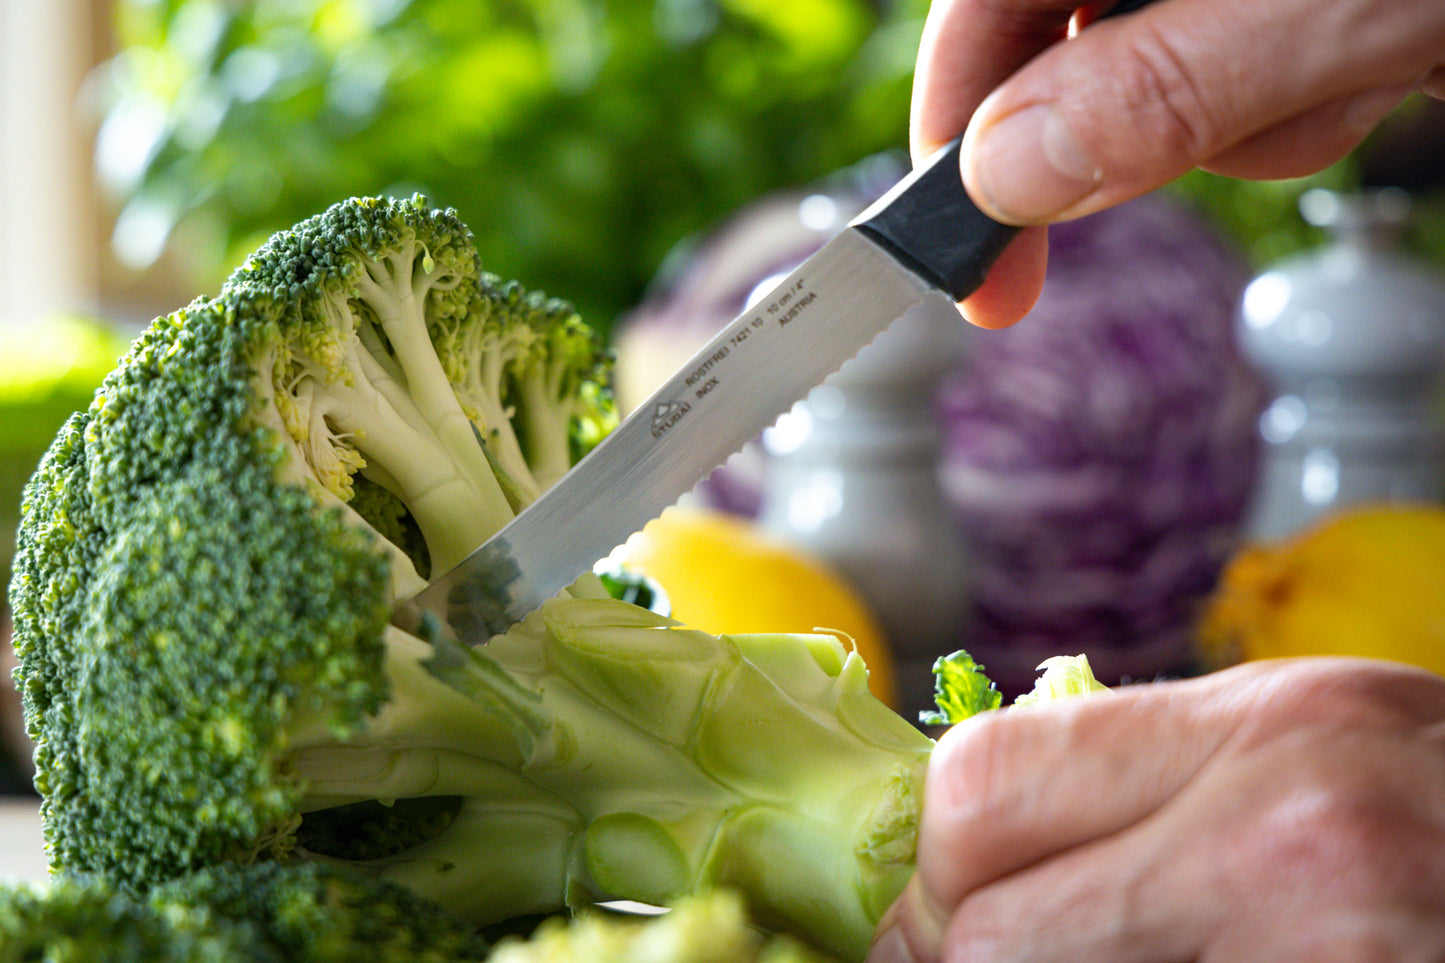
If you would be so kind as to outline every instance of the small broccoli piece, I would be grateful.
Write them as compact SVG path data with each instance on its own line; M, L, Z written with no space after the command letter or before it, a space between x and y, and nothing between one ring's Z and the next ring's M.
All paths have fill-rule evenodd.
M706 636L614 599L591 577L482 649L461 649L427 627L420 636L391 623L396 606L490 535L608 427L605 351L567 305L480 273L469 235L453 214L410 199L347 201L271 239L219 291L153 323L52 445L26 491L11 597L21 684L50 858L59 871L98 873L134 894L219 865L311 862L398 884L479 926L621 898L666 904L718 885L737 890L761 925L791 931L845 958L860 958L877 921L909 876L929 739L868 694L864 666L832 636Z
M400 886L359 878L334 868L317 865L290 866L270 863L212 868L172 881L140 897L119 890L99 875L60 875L45 884L15 884L0 889L0 963L44 960L69 963L350 963L363 957L382 963L456 963L486 959L491 947L474 928Z
M920 723L931 726L953 725L981 712L997 709L1002 705L1002 695L977 662L965 651L959 650L936 660L934 667L936 711L920 713ZM1059 699L1111 691L1094 676L1086 654L1074 656L1057 656L1046 659L1037 668L1042 672L1032 690L1015 698L1011 708L1019 708Z
M402 886L360 876L337 867L320 864L285 865L273 863L211 867L151 889L145 903L161 918L197 911L256 933L253 944L266 947L280 963L351 963L362 958L381 963L454 963L487 959L492 948L475 927Z
M1013 704L1020 707L1058 700L1112 691L1096 678L1086 654L1075 656L1056 656L1048 658L1036 668L1042 672L1030 692L1019 695Z
M744 902L731 891L715 891L683 899L666 914L656 917L607 912L587 912L572 920L557 918L547 920L527 939L509 938L498 943L489 963L834 963L833 959L784 935L768 935L751 926Z
M965 651L959 650L936 660L934 665L936 710L920 713L920 723L929 726L947 726L964 720L978 713L999 708L1002 702L1002 694L985 674L983 668Z
M0 963L94 963L280 963L280 959L256 940L254 930L216 920L205 910L176 907L162 916L141 900L119 891L97 876L58 877L46 883L0 883Z

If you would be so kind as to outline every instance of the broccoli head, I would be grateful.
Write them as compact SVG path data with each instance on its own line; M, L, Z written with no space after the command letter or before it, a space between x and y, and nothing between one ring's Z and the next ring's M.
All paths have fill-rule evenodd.
M26 490L11 596L19 671L50 858L57 870L100 874L134 894L217 865L312 862L399 884L479 925L617 898L666 903L713 885L737 888L759 920L856 959L911 869L921 780L932 742L867 693L865 667L833 636L709 637L612 598L590 577L485 647L462 648L428 625L418 635L392 622L398 604L455 564L549 485L611 427L605 347L568 305L483 273L465 225L421 200L351 199L270 239L217 292L153 323L134 343L88 407L62 428Z

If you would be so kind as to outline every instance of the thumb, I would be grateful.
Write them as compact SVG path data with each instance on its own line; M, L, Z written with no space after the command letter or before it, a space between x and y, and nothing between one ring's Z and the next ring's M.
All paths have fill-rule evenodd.
M1440 58L1445 35L1445 4L1392 0L1165 0L1141 11L1097 24L1047 49L993 92L974 114L964 139L963 175L972 195L991 216L1015 224L1034 224L1080 216L1143 194L1199 166L1242 177L1297 177L1323 168L1348 152L1413 89L1419 87Z

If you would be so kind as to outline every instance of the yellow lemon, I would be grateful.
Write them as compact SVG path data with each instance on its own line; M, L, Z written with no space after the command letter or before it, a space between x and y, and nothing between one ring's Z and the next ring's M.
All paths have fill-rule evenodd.
M664 512L614 553L610 561L654 579L667 594L672 617L689 627L714 634L831 632L855 650L869 669L869 691L893 708L897 705L891 657L879 622L859 595L823 561L766 532L748 520L708 509L673 507Z
M1341 511L1282 541L1245 547L1227 565L1201 619L1199 639L1204 655L1215 665L1244 659L1314 655L1355 655L1407 662L1445 674L1445 509L1437 505L1401 504L1368 504Z

